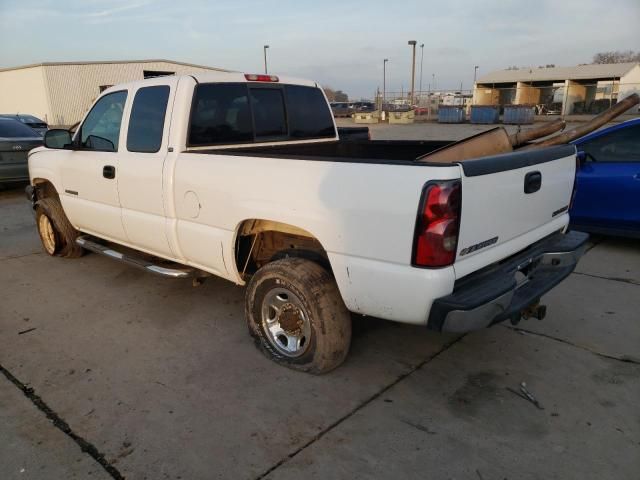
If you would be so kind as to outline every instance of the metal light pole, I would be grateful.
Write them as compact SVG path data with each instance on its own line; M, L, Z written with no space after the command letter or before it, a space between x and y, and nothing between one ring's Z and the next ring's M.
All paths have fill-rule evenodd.
M412 46L412 66L411 83L410 106L413 105L414 101L415 76L415 60L416 46L417 42L414 40L410 40L409 42L408 40L408 45Z
M432 76L432 84L434 91L436 90L435 75L435 73L433 73Z
M263 49L264 51L264 64L265 74L269 73L268 72L267 63L267 50L269 47L269 45L264 45Z
M384 106L386 101L386 64L389 60L385 58L383 61L383 93L382 100L381 111L384 110Z
M423 68L424 48L424 43L420 45L421 50L421 54L420 73L419 92L420 96L422 93L422 88Z
M478 71L479 66L476 65L474 68L474 75L472 95L472 103L475 103L475 99L474 99L476 87L477 69Z

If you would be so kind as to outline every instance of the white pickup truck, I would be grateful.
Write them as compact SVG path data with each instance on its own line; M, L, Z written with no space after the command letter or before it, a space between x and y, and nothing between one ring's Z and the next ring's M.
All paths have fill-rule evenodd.
M424 326L435 331L468 332L504 321L545 315L539 298L571 273L584 249L587 235L566 231L576 165L574 146L552 147L452 163L428 163L415 159L448 143L421 141L340 141L327 100L316 82L283 77L234 73L207 73L157 78L111 87L98 98L73 135L65 130L48 130L44 146L29 153L30 186L26 190L34 205L37 228L47 254L75 258L88 249L168 277L217 275L241 285L247 284L245 313L250 332L265 355L292 368L321 374L341 364L347 355L351 337L350 312Z

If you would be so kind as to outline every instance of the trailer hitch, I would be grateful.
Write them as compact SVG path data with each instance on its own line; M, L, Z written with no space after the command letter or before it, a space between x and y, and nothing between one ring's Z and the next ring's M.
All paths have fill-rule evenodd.
M539 320L543 320L545 318L547 309L546 305L541 305L537 302L530 305L525 309L521 313L521 317L524 319L535 318Z

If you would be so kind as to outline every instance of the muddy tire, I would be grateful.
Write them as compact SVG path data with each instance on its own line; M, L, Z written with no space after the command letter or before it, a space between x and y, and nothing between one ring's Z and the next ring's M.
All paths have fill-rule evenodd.
M74 242L80 233L73 228L66 216L58 199L53 197L47 197L36 202L36 223L39 235L44 249L46 253L52 256L58 256L68 258L76 258L84 255L84 250Z
M249 330L258 348L269 358L289 368L316 374L326 373L342 364L348 354L351 338L351 319L350 314L343 302L334 279L328 271L318 264L302 258L286 258L269 263L256 272L249 283L245 297L245 313Z

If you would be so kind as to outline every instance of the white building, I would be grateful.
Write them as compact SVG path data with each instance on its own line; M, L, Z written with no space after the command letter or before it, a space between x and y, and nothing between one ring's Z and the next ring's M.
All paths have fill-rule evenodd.
M511 69L492 72L478 78L474 87L473 104L484 105L529 104L535 105L546 104L558 104L563 114L582 113L596 113L635 92L640 93L640 63L621 63L617 64L590 64L571 67L536 67Z
M162 75L184 74L191 72L216 71L227 71L222 69L165 60L136 60L130 61L72 62L43 63L10 68L0 69L0 113L20 113L31 114L43 119L51 126L69 126L79 121L98 95L105 89L116 84Z

